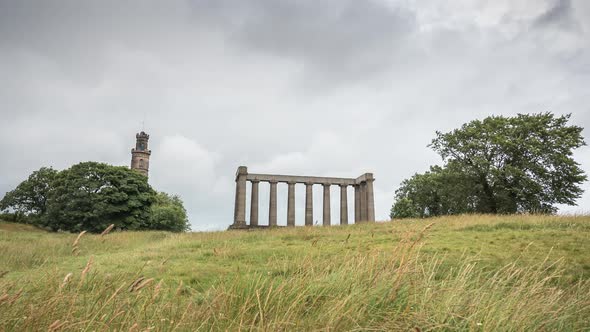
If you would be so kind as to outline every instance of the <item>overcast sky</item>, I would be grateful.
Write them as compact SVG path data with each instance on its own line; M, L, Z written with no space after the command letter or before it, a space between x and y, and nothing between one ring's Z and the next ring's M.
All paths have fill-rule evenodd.
M376 218L387 219L394 191L403 179L442 161L427 146L437 130L448 131L468 121L488 116L551 111L557 114L572 113L572 123L585 127L584 136L590 142L590 0L404 0L400 1L336 0L84 1L0 0L0 196L43 165L61 169L89 160L129 166L131 149L144 120L152 149L150 183L158 190L179 194L184 200L194 230L224 229L233 222L234 176L237 166L246 164L251 172L352 177L371 171L375 176ZM268 184L260 185L260 223L268 222ZM286 224L286 185L279 185L279 224ZM574 157L590 174L590 147L579 148ZM590 212L590 192L585 193L577 207L565 207L562 212ZM303 224L304 187L297 185L297 224ZM321 186L316 186L314 220L321 220ZM332 223L338 221L338 188L332 188Z

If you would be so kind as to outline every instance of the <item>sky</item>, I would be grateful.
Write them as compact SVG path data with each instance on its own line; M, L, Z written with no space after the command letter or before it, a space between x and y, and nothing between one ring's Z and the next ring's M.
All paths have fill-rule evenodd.
M0 0L0 196L14 187L42 165L62 170L84 160L129 166L135 134L143 129L150 134L150 183L156 190L181 195L194 230L221 230L232 224L236 168L245 164L250 172L343 177L356 177L366 172L374 172L376 219L387 220L395 190L403 179L442 161L428 146L437 131L449 131L467 122L493 115L548 112L572 114L571 124L588 128L582 133L590 143L590 2L586 0L284 0L56 1ZM586 192L575 207L561 207L561 214L590 212L590 183L582 185ZM296 224L304 224L304 185L296 186ZM266 223L268 216L268 184L260 184L260 221ZM278 223L286 224L286 185L279 185ZM590 147L577 149L574 156L586 173L590 173ZM314 220L321 222L321 186L314 186ZM338 223L339 187L332 192L332 223Z

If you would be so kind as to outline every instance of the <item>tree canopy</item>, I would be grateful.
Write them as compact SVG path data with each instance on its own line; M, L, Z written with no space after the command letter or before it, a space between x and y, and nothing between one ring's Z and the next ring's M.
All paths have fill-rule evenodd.
M155 198L155 200L151 207L151 211L149 229L170 231L175 232L179 232L188 231L190 228L190 224L187 217L187 214L182 201L178 195L170 195L163 192L158 192Z
M55 178L58 172L52 168L43 167L38 170L33 172L26 180L22 182L13 190L7 193L0 202L0 211L11 209L20 214L29 215L43 216L47 209L47 201L52 182Z
M140 173L127 168L94 162L83 162L59 172L51 168L44 167L34 172L14 189L6 194L0 202L0 211L12 211L16 213L3 215L14 221L31 223L54 230L101 232L112 223L119 229L136 230L161 230L179 232L190 230L190 225L183 203L179 196L154 191L148 183L146 177Z
M573 151L584 145L581 127L568 125L570 115L556 117L551 113L522 114L512 117L494 116L470 122L448 133L437 132L436 137L429 146L442 156L444 166L432 166L429 172L418 174L404 181L396 192L396 200L392 208L391 217L420 217L473 212L484 213L554 213L557 209L556 204L574 205L583 192L580 186L587 178L580 166L573 158Z
M155 192L148 183L146 177L126 167L115 166L94 162L83 162L63 171L59 172L52 184L52 188L49 194L47 215L43 219L44 225L55 230L60 229L78 232L84 230L92 232L100 232L111 224L115 224L117 228L133 230L148 228L150 213L150 207L154 199Z

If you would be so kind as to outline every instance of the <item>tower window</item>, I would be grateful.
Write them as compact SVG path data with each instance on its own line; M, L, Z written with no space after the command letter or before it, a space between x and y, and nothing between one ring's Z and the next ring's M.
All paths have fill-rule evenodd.
M141 159L139 161L139 166L140 168L144 168L144 161L145 160Z

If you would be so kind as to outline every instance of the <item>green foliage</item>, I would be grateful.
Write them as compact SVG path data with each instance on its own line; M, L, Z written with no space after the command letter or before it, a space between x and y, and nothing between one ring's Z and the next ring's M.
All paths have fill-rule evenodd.
M78 232L85 230L91 232L101 232L111 224L115 224L117 228L135 230L149 228L150 207L154 199L155 193L148 183L146 177L125 167L115 166L93 162L84 162L60 172L53 181L47 204L47 212L42 221L43 225L54 230L64 230Z
M435 166L431 166L430 170L422 174L416 174L409 179L404 180L401 186L396 192L396 201L392 208L391 215L392 218L428 217L432 216L467 213L472 213L477 211L478 201L478 188L469 176L461 172L457 164L452 162L445 167Z
M572 158L573 150L584 145L581 127L568 125L569 115L557 117L550 113L527 115L520 114L514 117L494 116L468 123L448 133L437 132L437 136L430 145L445 161L444 167L432 166L429 172L418 174L404 181L396 192L396 202L392 208L392 216L402 217L409 208L408 202L398 203L403 199L410 200L413 206L411 216L430 216L476 212L483 213L555 213L557 204L575 205L575 201L583 192L580 186L587 178L577 162Z
M390 219L403 218L415 218L420 217L419 213L414 203L411 199L406 197L403 197L398 200L395 203L392 207L390 213Z
M7 212L3 213L0 213L0 220L5 221L17 223L29 224L36 220L36 219L29 215L28 217L27 215L17 212Z
M49 193L51 189L51 183L58 173L58 172L50 167L43 167L38 170L33 172L26 180L22 182L13 190L7 193L0 202L0 211L4 211L11 210L15 211L17 220L26 220L18 215L30 215L43 216L47 209L47 201Z
M158 192L155 198L155 200L151 207L151 211L150 222L148 226L149 229L170 231L175 232L182 232L190 230L190 224L182 201L178 195L170 195L163 192Z

